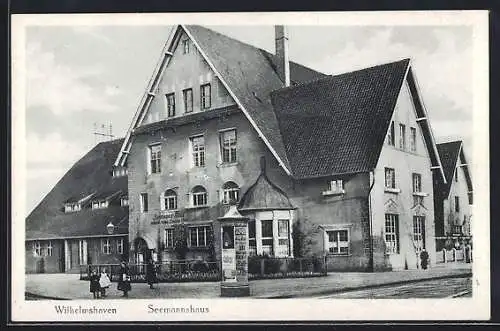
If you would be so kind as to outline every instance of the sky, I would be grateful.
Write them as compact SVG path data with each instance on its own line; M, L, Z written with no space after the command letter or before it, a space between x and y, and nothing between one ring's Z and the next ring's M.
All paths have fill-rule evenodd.
M26 104L27 180L26 215L36 206L73 164L95 146L94 123L112 125L113 134L118 138L125 135L172 26L29 26L26 31ZM466 156L472 145L472 27L457 26L289 26L289 45L290 59L327 74L336 74L355 70L374 65L410 58L435 137L438 142L460 139L464 140ZM274 52L274 28L270 26L207 26L212 29L249 44Z

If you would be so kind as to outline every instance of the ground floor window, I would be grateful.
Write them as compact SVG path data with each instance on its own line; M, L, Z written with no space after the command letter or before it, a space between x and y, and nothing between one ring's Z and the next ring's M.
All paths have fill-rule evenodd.
M257 254L256 235L256 221L254 220L249 220L248 227L249 247L249 255L252 256L258 255Z
M262 254L266 254L273 257L274 253L273 248L274 244L273 229L273 220L261 220L261 236Z
M111 248L110 239L106 238L101 240L102 250L103 254L111 254Z
M123 238L119 238L119 240L118 238L116 242L117 248L117 253L119 254L123 254L123 247L124 245Z
M193 227L189 227L189 233L188 231L189 237L188 242L190 243L190 247L204 247L208 246L208 237L210 236L211 232L211 226L191 226Z
M265 219L263 220L250 220L248 224L249 246L249 255L266 255L274 257L286 257L291 255L291 242L290 238L291 234L290 227L290 219Z
M330 254L341 255L349 255L349 231L346 229L340 229L338 230L327 230L327 245L326 249Z
M168 228L170 229L165 229L165 239L164 244L165 248L172 248L173 246L173 228Z
M399 218L397 214L385 214L385 233L384 237L386 246L386 252L390 254L399 254Z
M46 256L52 256L53 250L52 241L48 241L46 245Z
M413 219L413 243L417 253L421 252L425 247L425 217L423 216L414 216Z
M290 242L289 237L290 233L289 228L289 220L285 219L279 219L277 225L278 223L278 242L276 255L279 256L289 256L290 254Z
M38 257L42 255L41 252L41 245L39 241L35 241L33 244L33 255L36 257Z

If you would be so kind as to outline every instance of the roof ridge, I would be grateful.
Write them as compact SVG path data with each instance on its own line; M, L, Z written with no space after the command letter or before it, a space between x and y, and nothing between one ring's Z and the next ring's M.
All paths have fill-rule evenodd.
M380 67L400 63L405 61L409 61L408 62L409 65L410 58L403 58L405 59L380 64L351 71L345 72L338 74L325 74L325 77L321 77L313 79L309 81L302 82L298 84L294 85L287 86L273 91L270 93L273 93L290 90L296 88L301 87L308 84L313 83L320 81L351 74L363 71Z

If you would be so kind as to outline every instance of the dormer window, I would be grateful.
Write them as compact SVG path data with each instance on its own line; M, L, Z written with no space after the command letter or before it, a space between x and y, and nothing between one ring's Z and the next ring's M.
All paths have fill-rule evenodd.
M92 202L92 209L103 209L108 207L108 201L106 200L97 200Z
M65 206L65 212L73 212L80 211L81 209L81 204L79 203L66 203Z
M119 177L128 175L128 171L127 168L123 168L125 167L121 168L117 168L113 169L113 177Z
M121 197L120 202L121 206L128 206L129 204L128 197Z

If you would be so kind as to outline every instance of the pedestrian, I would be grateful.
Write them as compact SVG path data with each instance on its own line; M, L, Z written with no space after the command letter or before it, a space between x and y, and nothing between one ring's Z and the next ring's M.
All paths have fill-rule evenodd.
M106 289L111 285L111 281L108 274L107 275L106 270L107 269L103 268L100 275L99 282L101 294L101 297L106 297Z
M130 276L129 268L126 262L122 260L120 267L119 276L120 274L120 280L119 280L117 289L123 292L123 297L128 297L128 292L131 291Z
M421 265L422 269L426 270L428 266L428 262L429 256L425 249L422 249L421 254L420 252Z
M99 298L99 293L100 289L99 282L99 277L95 269L90 269L91 273L90 274L89 281L90 279L90 292L93 293L93 297L94 299Z
M154 289L153 284L158 282L157 279L156 271L156 267L153 260L151 259L149 259L147 263L146 270L146 281L150 287L150 289Z

